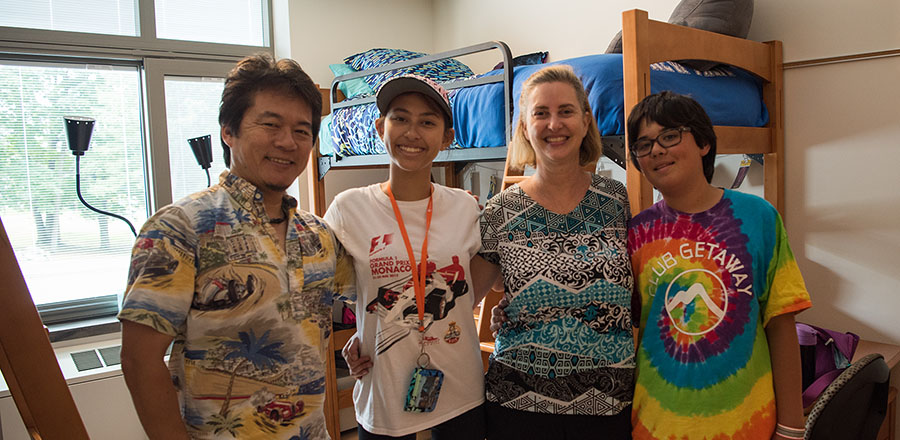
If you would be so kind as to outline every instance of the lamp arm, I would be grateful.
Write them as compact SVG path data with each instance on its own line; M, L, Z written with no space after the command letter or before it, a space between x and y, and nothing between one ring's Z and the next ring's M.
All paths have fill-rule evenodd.
M80 156L76 155L76 190L78 197L82 204L91 210L101 214L106 215L117 218L127 223L135 237L137 236L136 231L134 227L130 221L124 217L116 214L104 211L96 208L87 203L83 197L80 191Z
M206 175L207 179L207 186L210 187L211 185L211 179L210 175L209 168L205 168Z

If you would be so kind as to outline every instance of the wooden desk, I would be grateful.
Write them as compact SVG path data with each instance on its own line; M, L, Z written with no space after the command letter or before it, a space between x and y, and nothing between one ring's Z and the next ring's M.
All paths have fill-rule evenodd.
M900 346L863 340L861 339L854 354L853 362L871 353L880 353L884 358L888 366L892 371L900 362ZM897 410L896 401L897 391L896 384L892 384L888 398L888 406L885 420L878 434L877 440L896 440L896 416Z
M860 338L856 351L852 360L853 362L871 353L880 353L884 358L889 368L893 370L900 362L900 346L864 340Z

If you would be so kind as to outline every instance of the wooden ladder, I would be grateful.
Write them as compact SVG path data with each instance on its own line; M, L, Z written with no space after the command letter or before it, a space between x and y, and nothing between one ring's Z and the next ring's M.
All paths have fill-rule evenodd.
M486 295L476 313L476 320L484 369L486 372L489 364L489 356L494 350L495 340L490 329L490 318L491 310L503 298L504 292L502 282L497 282ZM510 167L509 152L508 148L501 188L501 191L506 189L512 185L526 180L529 176L524 176L524 170L514 168Z
M12 245L0 220L0 277L3 281L3 305L0 309L0 369L30 437L34 439L58 439L89 440L88 434L58 364L46 330L41 321L15 257Z

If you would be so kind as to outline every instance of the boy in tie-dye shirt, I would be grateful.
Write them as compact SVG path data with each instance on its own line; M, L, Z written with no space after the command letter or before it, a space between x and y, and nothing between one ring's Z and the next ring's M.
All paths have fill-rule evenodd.
M690 98L665 91L646 98L632 110L627 122L631 161L662 194L664 199L633 218L629 228L628 245L635 277L636 299L640 299L640 327L635 395L633 402L633 434L635 439L791 439L803 437L800 360L793 315L812 305L788 242L781 216L765 199L711 186L716 140L711 122L701 106Z

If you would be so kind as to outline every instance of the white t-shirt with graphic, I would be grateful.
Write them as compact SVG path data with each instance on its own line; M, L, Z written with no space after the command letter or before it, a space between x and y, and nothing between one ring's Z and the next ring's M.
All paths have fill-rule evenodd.
M408 254L389 199L378 183L367 187L347 190L336 197L325 215L325 219L354 260L357 279L356 313L358 333L361 339L361 354L372 357L374 367L355 386L353 395L357 422L369 432L382 435L401 436L427 429L459 415L484 403L483 369L473 314L474 300L469 263L480 247L478 224L479 211L475 199L463 191L434 184L433 214L428 236L428 257L425 296L425 320L424 346L431 362L429 367L444 372L443 384L434 410L428 413L408 412L403 410L416 360L420 355L423 336L418 330L418 315ZM425 229L425 216L428 199L417 201L397 201L417 262L420 261Z

